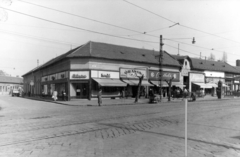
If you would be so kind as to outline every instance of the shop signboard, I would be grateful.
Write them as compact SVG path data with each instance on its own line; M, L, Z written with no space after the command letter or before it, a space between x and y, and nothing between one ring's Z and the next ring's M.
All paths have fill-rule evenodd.
M225 79L220 78L216 78L206 77L206 83L213 83L217 84L219 81L220 79L223 84L225 81Z
M205 82L205 79L204 81L205 77L204 73L189 73L189 78L190 82L194 82L203 83Z
M91 70L91 77L94 78L103 78L107 79L108 78L115 79L119 79L119 72L105 71L97 71L93 70L92 72Z
M207 71L204 71L205 76L208 77L213 77L224 78L225 77L223 72Z
M142 76L143 75L146 80L147 77L147 73L146 69L141 69L131 68L133 69L129 68L120 68L120 77L123 78L138 78Z
M179 72L175 72L163 71L162 74L162 80L171 80L172 78L172 81L177 82L181 81L180 80L180 76ZM150 70L149 73L149 79L152 80L159 80L160 73L161 72L157 71Z
M70 74L70 79L73 80L84 80L89 79L89 71L71 71Z

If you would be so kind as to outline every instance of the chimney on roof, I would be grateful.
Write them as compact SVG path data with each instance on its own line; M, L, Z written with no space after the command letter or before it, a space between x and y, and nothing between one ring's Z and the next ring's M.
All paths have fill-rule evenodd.
M39 60L37 58L37 67L39 67Z
M240 66L240 60L236 60L236 66Z

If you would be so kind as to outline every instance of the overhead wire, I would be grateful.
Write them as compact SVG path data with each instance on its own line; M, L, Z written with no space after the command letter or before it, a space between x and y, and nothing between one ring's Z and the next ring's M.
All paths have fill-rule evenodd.
M16 13L20 14L34 18L44 21L60 25L67 27L68 27L80 30L89 32L97 34L105 35L106 36L110 36L112 37L125 39L130 40L138 41L143 42L158 43L158 42L144 40L129 38L119 36L106 33L104 33L100 32L87 29L74 26L58 22L50 20L35 16L24 13L10 9L6 8L0 6L0 8Z
M114 35L109 34L95 31L90 30L78 27L65 24L49 20L42 18L27 14L13 10L2 7L0 7L0 8L10 11L21 14L27 16L41 20L53 23L64 26L73 28L78 29L85 31L92 32L90 33L95 33L108 36L119 38L130 40L138 41L143 42L155 43L159 44L159 42L150 41L146 40L141 40L132 38L128 38L120 36ZM193 47L197 47L207 49L209 50L209 48L207 48L199 46L195 46ZM193 45L185 43L182 42L182 44L191 45L192 47ZM174 40L169 39L165 38L166 40L170 40L172 41ZM173 41L175 42L177 42L177 41ZM178 24L177 22L176 24ZM235 55L234 53L233 55Z
M58 43L68 45L73 45L77 46L79 44L75 43L74 44L72 43L67 42L56 40L46 38L42 38L35 36L28 35L16 32L9 31L0 29L0 33L1 32L9 34L12 34L17 36L21 36L26 38L30 38L32 39L45 41L50 42L56 43L60 44Z
M173 25L166 27L150 31L142 32L127 28L123 27L108 23L97 20L90 18L82 16L75 14L60 10L56 9L41 5L37 4L22 0L17 0L17 1L32 5L47 9L55 11L66 14L77 17L92 21L107 25L126 30L138 33L136 34L128 35L118 36L121 37L128 36L145 35L158 38L159 40L159 36L152 35L147 33L168 28L170 28L176 25L180 25L180 23L176 22L173 21L169 19L155 13L137 5L133 3L126 1L128 0L123 0L123 1L132 5L139 8L151 13L164 19L170 22L175 23ZM210 50L209 49L209 48L204 47L200 46L192 45L190 46L206 49ZM175 39L182 39L180 40L187 39L192 39L190 38L172 38ZM219 52L220 50L211 49L213 51L217 51ZM181 42L182 44L191 45L186 43L185 43ZM164 38L164 39L169 40L171 39ZM211 35L215 35L216 36L215 34L211 34ZM144 42L143 40L142 42Z
M177 24L182 27L190 29L196 31L210 35L220 38L233 42L238 43L240 44L240 42L226 38L216 35L215 34L200 30L195 28L180 24L180 23L173 21L167 18L153 12L137 5L133 3L129 2L126 0L121 0L132 5L145 11L155 15L164 19L175 24Z

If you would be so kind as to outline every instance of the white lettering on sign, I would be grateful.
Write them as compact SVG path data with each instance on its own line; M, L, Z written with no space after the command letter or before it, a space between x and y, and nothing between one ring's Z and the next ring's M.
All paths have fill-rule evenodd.
M120 69L120 77L125 78L137 78L141 76L144 76L145 79L146 75L146 70L138 69Z
M111 75L109 74L103 74L102 72L101 77L104 78L111 78Z
M87 71L78 71L74 72L76 71L71 71L70 74L70 79L76 79L74 80L81 79L89 79L89 72Z

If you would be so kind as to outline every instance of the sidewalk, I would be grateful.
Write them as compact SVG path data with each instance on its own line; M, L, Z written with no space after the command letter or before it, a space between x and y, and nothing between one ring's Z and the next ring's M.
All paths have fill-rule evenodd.
M63 105L76 106L98 106L98 102L96 98L93 98L91 101L87 99L71 99L71 101L63 101L59 100L57 101L53 101L53 99L49 98L45 98L37 96L35 97L30 97L26 96L23 98L29 99L41 101L50 102ZM120 99L116 98L118 99L103 98L102 100L103 102L102 106L111 105L132 105L143 104L147 104L149 103L149 99L145 98L142 98L138 100L138 103L134 103L135 99L136 98ZM223 97L222 99L218 99L216 96L214 97L208 95L202 98L202 97L197 98L196 102L201 101L219 101L224 100L235 99L233 98L239 99L240 97L228 96ZM182 98L175 98L170 101L172 103L182 102L183 101ZM169 103L167 98L163 98L161 102L162 103Z

